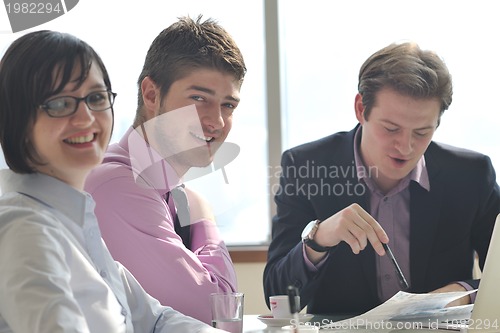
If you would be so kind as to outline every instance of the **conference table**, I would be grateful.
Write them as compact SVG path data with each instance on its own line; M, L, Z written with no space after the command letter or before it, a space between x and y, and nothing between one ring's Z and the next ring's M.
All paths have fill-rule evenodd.
M286 332L291 333L283 329L279 326L268 326L264 323L259 320L257 315L244 315L243 324L243 333L277 333Z
M290 332L281 328L283 326L290 325L296 323L293 321L284 319L277 322L273 320L270 314L266 315L271 318L267 318L264 322L259 319L259 315L244 315L243 324L243 333L271 333ZM333 316L313 315L301 313L298 320L302 323L306 323L309 325L319 326L332 323L337 321L351 317L352 316ZM328 330L322 329L321 332L328 332ZM269 324L269 326L265 324Z
M452 333L461 332L459 331L436 329L417 327L418 328L411 327L397 326L395 323L384 327L369 328L357 327L354 325L351 327L340 327L333 329L320 329L318 333L323 333L334 332L339 333L358 332L362 333L375 332L380 333L391 332L395 333L399 332L412 333ZM279 326L268 326L259 320L258 315L244 315L243 324L243 333L284 333L286 332L291 333L291 331L283 329ZM342 318L325 316L314 316L309 320L309 324L317 326L334 323L339 320L345 319L345 317Z

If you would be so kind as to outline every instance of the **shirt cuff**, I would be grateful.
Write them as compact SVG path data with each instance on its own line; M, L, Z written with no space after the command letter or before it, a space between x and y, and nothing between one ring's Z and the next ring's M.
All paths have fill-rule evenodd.
M465 282L461 281L454 282L460 285L466 289L468 291L469 291L476 289L472 287L472 286ZM474 304L476 298L477 292L476 292L469 294L470 300L471 300L471 304Z
M323 259L316 264L316 265L311 262L307 256L306 250L305 247L307 245L303 244L302 245L302 249L304 260L309 271L314 272L318 272L321 267L322 267L326 260L329 256L329 251L327 254Z

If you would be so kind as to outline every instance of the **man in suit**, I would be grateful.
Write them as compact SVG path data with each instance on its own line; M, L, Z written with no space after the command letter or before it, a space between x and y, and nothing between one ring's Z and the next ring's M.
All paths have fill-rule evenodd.
M491 160L485 155L433 142L432 137L439 125L440 117L452 102L452 81L446 65L434 52L420 49L415 43L390 44L369 57L361 67L359 75L358 92L355 98L355 113L359 124L351 131L338 133L285 151L282 156L280 187L275 196L277 214L273 219L272 240L264 273L264 286L266 301L270 295L284 294L288 285L299 287L302 307L308 306L308 312L318 314L357 314L365 312L385 301L401 290L395 269L382 244L389 244L409 285L409 292L429 292L462 291L477 288L479 281L471 278L475 251L479 255L479 266L483 266L496 216L500 211L500 194ZM474 295L459 299L455 304L465 304L474 301Z

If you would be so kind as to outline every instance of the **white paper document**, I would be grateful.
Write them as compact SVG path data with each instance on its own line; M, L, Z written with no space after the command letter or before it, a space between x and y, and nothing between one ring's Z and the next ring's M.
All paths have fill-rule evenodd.
M393 322L414 322L422 327L441 328L447 325L442 322L457 320L468 319L471 315L473 304L464 306L444 307L449 303L457 299L477 291L475 290L462 292L436 293L417 294L404 292L400 291L395 295L384 303L373 309L359 316L325 325L322 327L337 329L372 327L375 325L381 328L384 323L388 326L394 327L398 326ZM389 321L392 324L388 325Z

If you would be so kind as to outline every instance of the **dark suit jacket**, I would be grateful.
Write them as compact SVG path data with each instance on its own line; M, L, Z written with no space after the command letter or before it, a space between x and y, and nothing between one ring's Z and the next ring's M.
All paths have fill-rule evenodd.
M317 219L323 220L353 203L358 203L369 212L368 189L358 182L354 161L353 143L356 127L353 131L337 133L314 142L302 145L284 152L282 156L282 174L280 180L280 190L276 193L277 215L273 218L272 237L264 274L264 287L266 303L270 295L286 294L287 286L292 284L299 287L302 307L308 305L308 313L323 314L362 313L380 304L376 284L375 253L370 245L356 256L344 241L331 250L327 260L317 273L310 272L306 267L302 252L301 233L308 222ZM466 281L476 286L479 281L472 281L473 250L477 251L482 269L496 217L500 210L500 193L493 167L489 158L485 155L432 142L425 154L430 183L429 193L413 181L410 184L410 292L428 292L455 281Z

